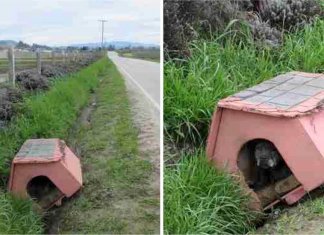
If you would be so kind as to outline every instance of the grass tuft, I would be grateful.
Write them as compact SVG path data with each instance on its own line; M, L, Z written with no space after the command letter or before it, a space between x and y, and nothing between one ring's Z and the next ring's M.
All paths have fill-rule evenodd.
M43 226L42 222L41 215L34 212L33 207L33 202L30 200L23 200L12 196L6 193L0 192L0 234L43 234Z
M206 157L200 152L192 156L184 156L182 161L174 168L166 168L164 171L164 225L165 233L171 234L242 234L252 229L252 220L256 218L256 214L248 210L247 205L249 199L229 175L217 170L207 162Z

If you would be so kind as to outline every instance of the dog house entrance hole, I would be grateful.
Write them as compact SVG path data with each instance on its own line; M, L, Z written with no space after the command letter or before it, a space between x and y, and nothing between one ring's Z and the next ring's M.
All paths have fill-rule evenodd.
M44 176L36 176L38 177L34 177L32 180L31 179L27 185L27 192L31 198L37 202L41 207L45 208L58 200L62 195L62 193L48 177Z
M273 143L265 139L254 139L244 144L241 149L238 156L238 166L240 170L243 174L246 182L248 186L256 192L263 189L268 186L286 178L287 178L292 174L281 155Z

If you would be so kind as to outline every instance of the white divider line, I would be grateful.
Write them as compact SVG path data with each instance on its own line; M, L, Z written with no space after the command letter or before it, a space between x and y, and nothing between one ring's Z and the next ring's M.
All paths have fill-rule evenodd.
M124 73L125 73L130 80L141 90L146 97L147 98L149 99L157 110L160 111L160 107L158 103L154 100L142 86L129 74L120 64L116 64L118 68L119 67L122 71Z

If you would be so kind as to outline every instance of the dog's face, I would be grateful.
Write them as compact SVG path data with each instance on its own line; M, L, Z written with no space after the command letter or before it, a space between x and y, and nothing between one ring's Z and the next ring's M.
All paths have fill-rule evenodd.
M256 144L255 149L255 156L257 164L257 166L266 169L275 167L278 163L280 158L279 155L279 154L275 148L274 145L269 142L267 142L263 141Z

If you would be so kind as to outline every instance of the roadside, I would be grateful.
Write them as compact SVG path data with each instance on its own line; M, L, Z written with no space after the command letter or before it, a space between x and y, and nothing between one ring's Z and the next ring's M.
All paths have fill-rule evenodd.
M149 159L154 168L153 173L150 177L150 186L154 195L158 201L160 193L160 115L159 98L154 92L158 91L159 95L159 70L155 66L151 69L156 71L147 74L144 81L138 80L140 79L137 72L133 73L133 71L126 68L119 62L118 62L114 56L110 55L117 63L117 67L124 76L126 86L129 99L130 100L133 122L138 130L139 150L144 159ZM156 207L156 213L159 214L159 209ZM146 63L147 67L150 67L151 63ZM154 89L149 90L146 88L152 88L154 85ZM145 87L145 88L139 83L140 81ZM150 86L147 87L147 82ZM132 61L136 63L133 59Z
M160 195L160 123L159 112L138 88L135 84L130 81L126 79L126 85L127 91L131 106L131 110L133 122L138 131L139 150L142 160L149 160L153 167L152 173L149 178L149 191L152 196L152 201L156 206L152 207L154 214L159 222L160 211L159 207L160 203L159 201ZM159 233L159 227L158 223L155 232L155 234Z
M148 72L144 78L139 78L140 73L133 70L129 70L129 66L121 67L123 66L120 62L116 61L116 57L112 56L117 66L124 78L128 96L131 106L132 119L134 124L138 131L139 150L142 157L142 159L148 159L154 168L149 178L150 186L150 191L154 196L154 200L157 206L154 208L157 218L159 218L159 209L160 201L159 203L160 191L160 117L159 96L159 69L155 66L157 65L150 62L144 63L151 72ZM155 233L159 233L159 226L157 225ZM132 60L128 63L137 62L137 60ZM153 64L153 68L149 67ZM153 88L154 85L154 89L147 89L149 88ZM140 79L147 79L145 80L138 80Z
M115 52L109 52L108 55L111 60L112 60L126 80L132 82L146 97L153 105L159 113L160 107L160 64L152 62L141 60L136 59L132 59L121 57Z
M131 115L136 109L131 108L127 94L124 81L114 65L110 60L100 76L100 85L95 91L88 108L84 110L70 135L68 142L82 159L84 186L78 196L71 200L67 200L62 207L54 209L48 213L47 221L52 221L47 230L48 233L149 233L159 233L159 202L155 184L151 179L156 173L156 163L148 156L142 147L142 137L138 141L138 136L144 135L146 140L154 137L142 131L146 128L138 130L138 124L145 120L145 115L134 119L135 127L132 121ZM148 133L154 133L154 129L147 128Z

